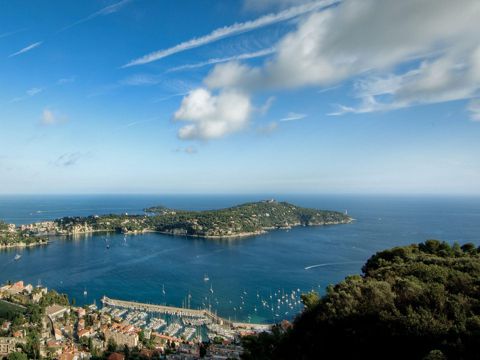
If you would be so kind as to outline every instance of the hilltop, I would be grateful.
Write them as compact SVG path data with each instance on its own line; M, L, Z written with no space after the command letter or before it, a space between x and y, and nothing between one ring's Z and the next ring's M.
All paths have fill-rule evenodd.
M285 202L278 202L274 200L248 203L224 209L200 211L194 211L178 210L157 206L144 209L145 214L139 215L117 214L103 215L99 216L95 215L84 217L64 217L56 220L26 225L16 228L12 225L8 225L12 234L23 234L24 237L56 235L72 235L85 233L104 232L134 233L157 232L175 235L211 238L218 238L239 237L260 234L273 229L287 229L297 226L318 226L340 224L345 224L351 222L352 218L340 212L299 207Z
M323 298L313 292L304 295L305 310L295 320L293 324L276 327L273 333L244 339L246 350L243 359L336 359L474 359L478 359L478 345L480 341L480 249L470 243L460 246L434 240L429 240L424 243L395 248L377 253L368 260L363 268L363 275L351 275L338 284L329 286Z
M289 229L296 226L317 226L350 223L353 219L339 212L299 207L286 202L278 202L274 200L248 203L220 210L192 211L171 210L163 207L153 207L145 209L146 212L155 214L156 229L163 232L192 235L206 237L221 237L238 236L263 233L272 229Z

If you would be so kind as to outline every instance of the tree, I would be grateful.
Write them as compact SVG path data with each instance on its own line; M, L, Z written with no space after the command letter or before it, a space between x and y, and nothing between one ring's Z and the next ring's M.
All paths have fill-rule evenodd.
M115 352L118 346L117 345L113 339L111 338L110 338L107 343L107 351L111 352Z
M14 353L10 353L7 357L7 360L28 360L28 359L27 355L21 352L12 352Z
M319 294L313 291L311 291L307 293L301 295L302 302L304 303L306 309L309 310L313 309L320 301L320 297Z
M302 296L306 309L294 320L292 328L276 336L276 332L243 339L244 359L286 359L347 358L432 360L451 359L478 359L478 344L480 340L480 254L474 245L455 246L438 240L429 240L424 243L390 249L376 253L363 265L363 275L349 276L339 283L328 287L326 294L322 297L314 293L309 293Z

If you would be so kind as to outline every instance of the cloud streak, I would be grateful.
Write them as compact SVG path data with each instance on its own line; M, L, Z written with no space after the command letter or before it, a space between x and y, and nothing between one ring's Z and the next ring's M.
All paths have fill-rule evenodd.
M24 96L13 98L13 99L9 101L9 103L13 103L21 101L33 96L34 96L44 91L44 88L33 87L35 88L31 88L26 91Z
M231 36L251 31L262 27L289 20L330 5L337 3L339 1L326 0L321 1L316 1L287 9L277 13L268 14L253 20L241 23L237 23L217 29L207 35L186 41L169 48L153 52L131 61L123 66L124 68L134 66L146 64L181 52L209 44Z
M26 30L27 29L23 28L21 29L20 29L13 31L8 32L0 34L0 39L8 37L18 33L22 32Z
M66 26L59 31L60 32L64 31L73 27L91 20L97 17L102 16L108 15L116 12L126 5L127 4L133 0L123 0L118 2L111 5L105 7L79 20L71 24Z
M30 51L38 47L42 44L42 41L38 41L40 42L36 42L29 45L16 52L9 55L9 57L14 57L19 55Z
M275 53L275 48L271 47L271 48L264 49L254 52L241 54L228 57L220 58L213 58L206 61L193 64L188 64L175 67L168 69L167 72L172 72L193 69L225 62L251 59L255 58L264 57Z
M352 93L360 103L353 105L339 105L331 115L395 110L412 106L478 98L480 91L480 47L477 34L480 30L480 3L476 0L460 0L454 3L449 0L402 0L344 0L337 6L326 7L313 12L299 22L297 29L287 34L277 43L275 56L259 66L250 66L237 60L216 65L203 82L206 90L213 94L234 91L242 93L249 100L255 92L312 87L328 89L349 81L355 84ZM473 120L478 120L479 105L473 100L468 109ZM284 121L298 120L298 113L286 117ZM190 113L193 119L196 114Z
M278 121L284 122L295 121L303 119L308 116L305 114L301 114L293 112L289 112L286 117L283 118Z

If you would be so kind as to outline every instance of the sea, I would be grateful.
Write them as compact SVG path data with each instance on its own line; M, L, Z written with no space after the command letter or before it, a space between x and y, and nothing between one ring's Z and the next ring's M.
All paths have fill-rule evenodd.
M316 227L297 227L290 230L275 230L263 235L227 240L192 238L151 233L139 235L85 235L73 237L54 237L48 246L0 251L0 282L23 280L34 285L40 284L66 294L78 304L100 304L101 297L105 295L111 298L194 308L208 308L231 320L270 323L284 319L291 319L302 309L300 294L312 290L323 294L328 285L338 283L350 274L361 274L362 264L377 251L432 239L480 245L480 198L464 196L387 196L357 195L257 195L108 195L0 196L0 218L10 223L23 224L70 216L116 213L141 214L146 207L158 205L179 209L200 210L222 208L247 202L273 198L302 206L346 212L356 220L351 224ZM13 260L16 254L22 255L19 260Z

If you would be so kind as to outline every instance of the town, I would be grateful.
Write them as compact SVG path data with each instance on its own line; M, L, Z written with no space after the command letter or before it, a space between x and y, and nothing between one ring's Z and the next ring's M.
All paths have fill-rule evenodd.
M0 358L15 359L58 359L62 360L95 359L239 359L242 352L242 339L246 336L255 336L259 333L271 331L271 325L230 322L207 310L198 310L117 300L106 297L101 299L101 305L77 306L64 295L40 285L35 286L19 281L0 286ZM290 324L283 321L282 326L286 329Z

